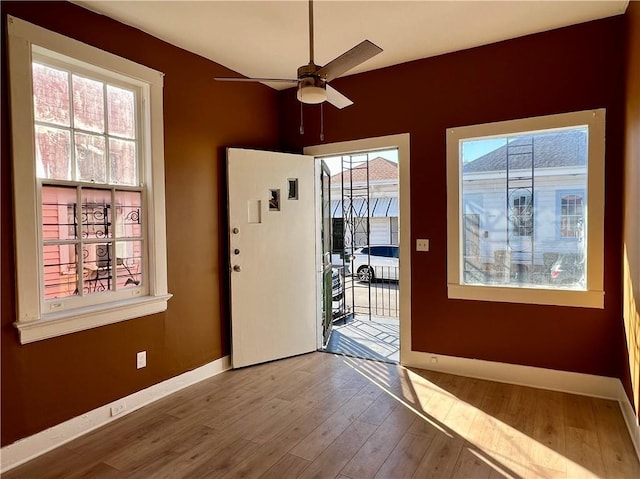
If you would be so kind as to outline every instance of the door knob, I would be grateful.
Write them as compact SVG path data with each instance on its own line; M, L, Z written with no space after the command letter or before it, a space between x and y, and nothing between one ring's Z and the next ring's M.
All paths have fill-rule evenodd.
M239 233L239 229L236 227L237 228L233 228L232 231L233 234L237 234Z
M241 271L241 267L239 265L235 265L234 264L233 269L235 272L239 272Z
M240 250L238 249L234 249L234 253L235 255L239 255L240 254Z

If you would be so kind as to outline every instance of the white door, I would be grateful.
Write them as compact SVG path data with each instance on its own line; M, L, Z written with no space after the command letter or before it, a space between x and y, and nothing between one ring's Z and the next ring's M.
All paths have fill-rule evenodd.
M231 148L227 150L228 168L229 236L231 275L232 366L236 368L314 351L317 345L316 305L316 234L314 157Z

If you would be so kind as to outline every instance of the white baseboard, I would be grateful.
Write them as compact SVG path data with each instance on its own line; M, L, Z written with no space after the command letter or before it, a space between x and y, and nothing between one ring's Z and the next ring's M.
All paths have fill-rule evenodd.
M448 356L412 351L402 353L402 362L403 366L432 370L469 377L614 400L618 401L637 454L640 460L640 428L633 408L619 379L571 372ZM148 404L191 385L220 373L230 368L230 357L226 356L201 367L165 381L84 414L29 437L20 440L0 450L0 474L13 468ZM120 414L112 418L110 407L124 402L126 409Z
M637 455L640 461L640 428L633 408L619 379L608 377L519 365L433 354L415 351L401 351L401 362L403 366L437 371L457 375L556 391L614 400L618 402Z
M633 407L630 400L627 395L620 381L620 396L618 400L620 405L621 411L628 429L632 441L637 455L640 461L640 426Z
M4 447L0 451L0 473L4 473L11 469L89 432L157 400L191 385L230 369L230 357L226 356L205 365L144 389L106 405L100 407L86 413ZM124 410L116 416L111 416L111 406L124 406Z
M474 359L471 359L412 351L402 357L401 362L403 366L412 367L443 372L451 374L512 384L615 400L619 400L619 380L615 378L526 366Z

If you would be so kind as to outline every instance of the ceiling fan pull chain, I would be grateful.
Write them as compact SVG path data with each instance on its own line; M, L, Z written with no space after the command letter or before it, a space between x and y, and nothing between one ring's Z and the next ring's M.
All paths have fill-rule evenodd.
M321 103L320 106L320 114L321 118L320 129L320 141L324 141L324 129L323 110L323 104L325 103Z
M300 135L303 135L304 133L303 114L303 104L304 103L300 102L300 124L299 131Z

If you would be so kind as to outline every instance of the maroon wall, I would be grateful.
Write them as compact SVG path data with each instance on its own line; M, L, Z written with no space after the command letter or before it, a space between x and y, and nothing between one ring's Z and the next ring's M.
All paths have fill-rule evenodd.
M621 214L624 41L625 17L619 16L338 79L331 83L356 103L341 112L330 106L325 107L325 143L409 132L411 136L411 245L418 238L430 238L430 253L412 253L412 338L414 350L448 355L619 377L620 373L621 315ZM446 256L446 190L445 129L452 127L604 107L607 109L606 145L605 286L605 310L454 300L447 299ZM300 151L303 146L318 144L319 107L305 107L305 136L298 135L299 109L292 89L280 93L282 143L286 150Z
M211 79L217 75L228 75L232 72L210 61L170 45L144 33L69 3L51 2L3 2L2 7L3 52L2 57L1 240L2 376L1 417L3 446L168 378L229 354L228 295L224 147L233 145L275 149L278 145L277 93L262 85L216 83ZM6 54L6 14L12 15L164 72L164 124L169 292L174 294L165 313L124 322L26 345L19 345L15 328L15 303L10 142ZM147 349L148 366L140 371L135 369L135 353Z

